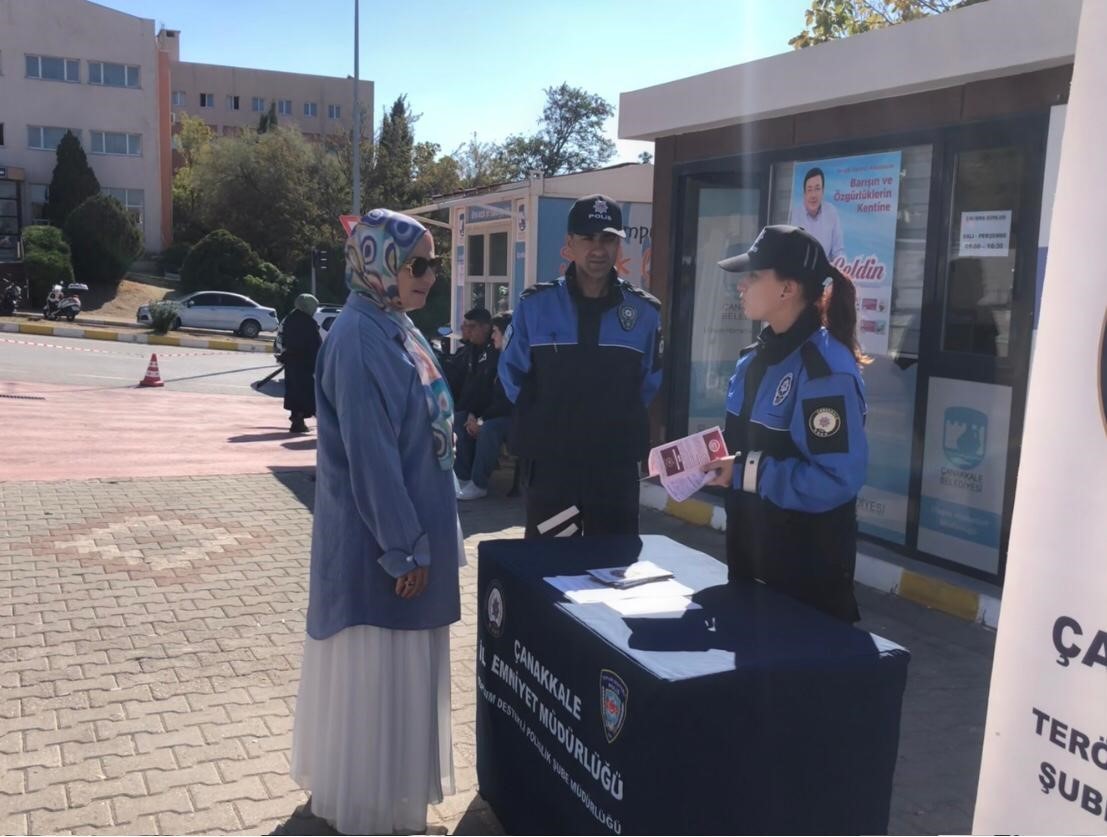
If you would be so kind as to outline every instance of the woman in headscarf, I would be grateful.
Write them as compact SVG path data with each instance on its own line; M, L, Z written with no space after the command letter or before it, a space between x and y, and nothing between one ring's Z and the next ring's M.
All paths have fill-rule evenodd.
M301 294L296 298L293 309L280 324L279 337L282 350L277 359L284 365L285 394L283 407L290 412L290 433L305 433L309 431L304 419L315 415L314 369L321 339L314 316L319 304L317 298L310 294Z
M347 282L352 292L322 346L317 380L318 450L307 631L295 719L291 774L311 795L312 811L343 833L360 834L425 831L427 806L453 792L450 698L449 625L460 618L458 570L462 557L453 475L453 401L432 350L405 312L423 307L435 278L434 240L423 226L410 217L377 208L361 219L346 242Z

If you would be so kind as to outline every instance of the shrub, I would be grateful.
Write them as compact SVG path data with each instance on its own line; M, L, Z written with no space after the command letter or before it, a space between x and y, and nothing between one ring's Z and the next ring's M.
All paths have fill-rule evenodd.
M189 242L177 241L162 251L158 258L159 265L164 273L170 273L179 274L182 265L193 245Z
M275 308L280 316L289 311L297 291L294 278L281 273L275 266L268 262L262 262L258 274L246 276L237 291L250 297L260 304L269 307Z
M74 276L69 245L65 241L60 229L50 226L31 226L23 230L24 262L29 290L29 305L39 306L44 304L51 287L56 284L66 285L74 280Z
M149 310L154 334L165 335L172 327L178 315L179 305L175 302L168 300L163 300L149 303Z
M91 285L115 285L123 278L127 270L142 251L142 237L131 216L117 199L103 195L96 195L85 200L70 214L65 225L65 234L71 248L73 265L77 278Z
M248 275L257 276L261 269L261 260L247 243L225 230L221 229L207 234L189 251L180 268L181 291L213 290L236 291Z

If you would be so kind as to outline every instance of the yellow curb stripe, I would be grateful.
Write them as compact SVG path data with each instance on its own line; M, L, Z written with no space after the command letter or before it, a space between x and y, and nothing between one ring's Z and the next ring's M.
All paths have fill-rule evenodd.
M32 323L23 323L19 324L19 333L50 336L54 334L54 327Z
M709 526L711 522L714 506L708 503L692 499L678 502L667 498L665 512L671 515L694 525Z
M904 569L898 593L902 597L920 604L969 621L975 621L979 610L979 594L946 582L927 577Z
M153 345L176 346L180 346L180 338L172 336L168 336L149 334L147 337L147 343Z
M210 339L208 342L208 348L215 350L223 350L236 351L238 348L238 343L230 340Z
M92 339L113 341L117 341L119 336L119 332L99 329L84 329L83 338Z

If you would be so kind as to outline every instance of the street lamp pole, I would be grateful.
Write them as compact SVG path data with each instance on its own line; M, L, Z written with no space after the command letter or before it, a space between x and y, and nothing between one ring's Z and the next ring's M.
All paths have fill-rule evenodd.
M361 136L361 125L359 99L359 0L354 0L355 11L354 30L354 69L353 112L353 201L353 209L352 214L361 216L361 154L360 150Z

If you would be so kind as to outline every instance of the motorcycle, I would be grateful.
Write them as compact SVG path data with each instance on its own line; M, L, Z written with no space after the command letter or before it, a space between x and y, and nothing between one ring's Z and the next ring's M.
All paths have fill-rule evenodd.
M21 288L16 284L5 280L5 286L0 292L0 316L9 316L14 315L19 305L21 298Z
M82 307L78 293L88 291L88 286L82 283L70 283L65 289L59 284L54 285L48 295L46 304L43 309L44 318L50 320L59 320L64 317L71 323L80 312Z

